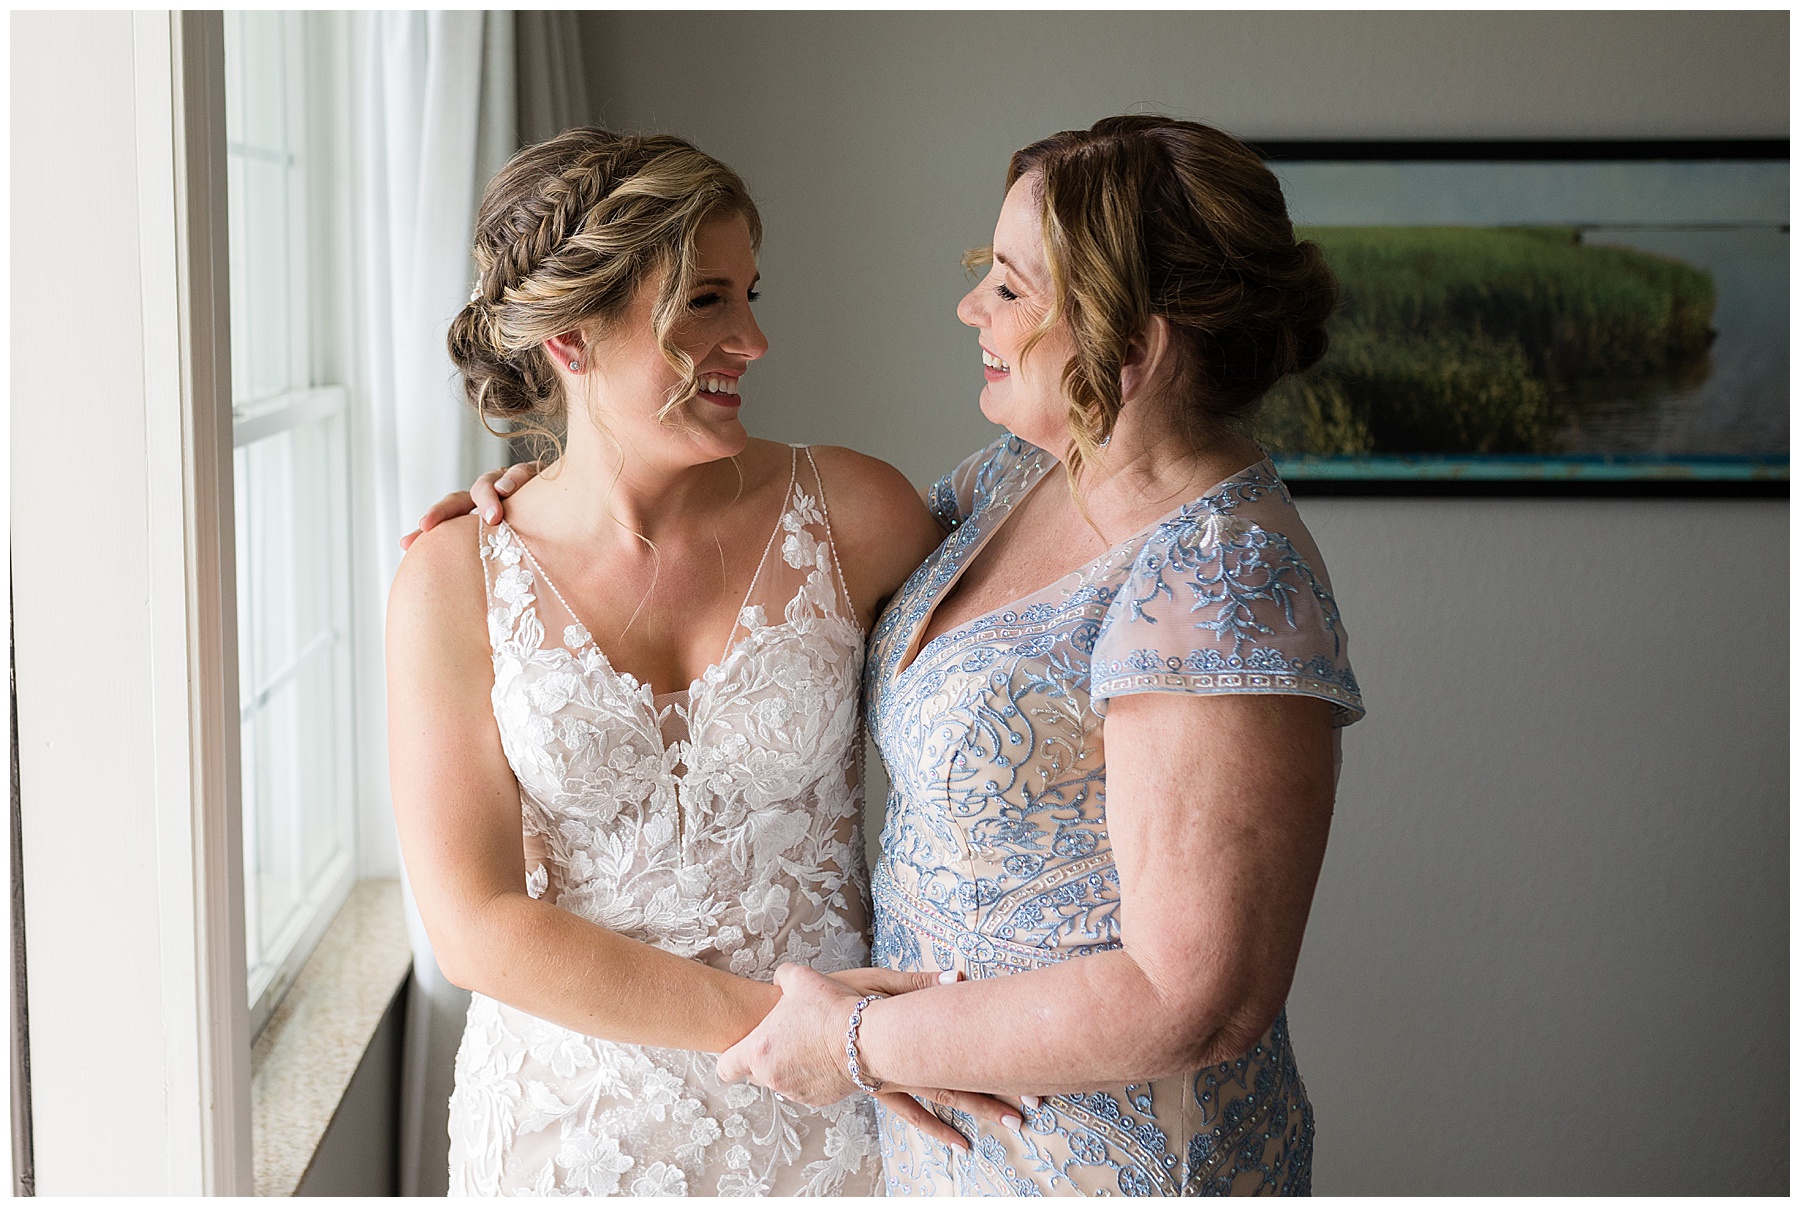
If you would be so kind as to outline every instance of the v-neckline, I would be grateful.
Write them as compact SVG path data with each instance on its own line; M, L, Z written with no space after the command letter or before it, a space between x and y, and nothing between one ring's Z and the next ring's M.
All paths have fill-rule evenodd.
M573 656L582 648L591 648L608 674L633 690L627 693L636 696L649 688L651 711L660 715L658 701L686 695L691 706L694 694L714 672L722 670L758 631L743 624L742 617L760 581L772 550L791 509L798 480L798 446L790 446L792 453L789 482L784 492L770 535L728 632L725 648L717 661L709 664L685 686L666 692L657 692L653 681L639 679L633 672L618 670L594 635L594 631L574 610L520 534L503 518L495 528L503 528L531 563L534 573L547 586L585 638L576 649L562 645L562 651ZM732 640L740 627L747 628L743 636Z
M1003 510L989 523L985 523L971 547L964 554L948 579L934 589L922 614L908 630L900 662L895 672L896 679L909 672L929 646L963 626L958 625L925 642L920 641L947 595L1013 512L1017 510L1049 474L1049 467L1044 463L1048 455L1034 449L1036 460L1023 468L1026 473L1036 472L1037 476L1025 485L1017 497L1004 505ZM1003 606L970 620L982 619L1010 605ZM978 519L979 512L965 520L965 525Z
M893 675L896 680L908 674L931 646L964 630L1018 607L1071 578L1085 579L1098 565L1168 522L1190 506L1215 494L1226 484L1262 465L1268 459L1266 455L1220 479L1198 495L1178 505L1080 566L1043 585L951 626L928 641L920 641L946 597L995 535L1049 475L1049 467L1040 460L1036 466L1038 475L984 528L948 579L935 589L924 612L908 632L902 659Z

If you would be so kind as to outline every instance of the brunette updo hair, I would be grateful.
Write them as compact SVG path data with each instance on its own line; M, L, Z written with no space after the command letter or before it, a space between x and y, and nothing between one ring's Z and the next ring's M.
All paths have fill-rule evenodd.
M1019 150L1010 161L1006 187L1036 172L1045 248L1053 287L1053 306L1028 343L1027 350L1066 317L1076 350L1063 374L1072 444L1066 463L1072 476L1111 435L1121 408L1120 371L1129 342L1157 315L1168 320L1177 364L1175 416L1193 440L1220 429L1245 430L1260 399L1281 377L1313 366L1327 351L1325 323L1336 303L1338 285L1317 244L1296 240L1279 183L1254 151L1236 138L1205 125L1148 114L1107 117L1085 131L1063 131Z
M761 246L761 220L742 180L734 171L676 136L618 134L595 126L570 130L517 152L485 188L475 224L473 251L479 275L471 300L452 321L448 335L449 354L463 375L466 396L491 431L497 421L555 440L546 424L561 419L568 401L541 341L576 329L600 338L630 304L638 285L666 269L653 311L653 327L665 357L684 379L659 413L664 419L696 392L695 365L671 340L695 277L695 238L702 225L716 217L738 213L749 225L753 247Z

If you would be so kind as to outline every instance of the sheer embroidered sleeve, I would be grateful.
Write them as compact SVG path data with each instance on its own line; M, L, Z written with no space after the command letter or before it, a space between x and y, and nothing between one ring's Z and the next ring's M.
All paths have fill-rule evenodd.
M1031 446L1009 434L998 439L967 457L953 470L938 480L929 491L928 504L943 529L953 531L974 513L1008 467L1014 465Z
M1210 496L1196 501L1152 532L1140 549L1097 634L1091 662L1091 699L1102 716L1108 698L1150 690L1194 694L1294 694L1323 698L1333 705L1333 724L1343 727L1361 718L1365 711L1347 653L1347 635L1316 548L1295 513L1259 516L1266 523L1280 523L1285 532L1261 525L1226 497Z

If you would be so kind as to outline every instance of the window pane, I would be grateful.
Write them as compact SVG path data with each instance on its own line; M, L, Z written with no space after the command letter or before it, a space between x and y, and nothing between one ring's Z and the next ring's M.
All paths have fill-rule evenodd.
M243 142L252 148L279 153L287 152L287 99L285 17L280 11L246 11L241 13L242 31L241 86L243 90Z
M315 645L334 642L334 606L341 578L341 540L330 521L334 508L333 441L341 438L341 424L326 418L247 445L243 522L249 533L248 565L251 588L252 650L256 665L255 691L265 691L278 678L293 672L293 663Z
M290 505L288 515L294 560L293 615L296 649L317 638L330 638L334 623L333 601L341 574L338 567L339 542L330 520L334 512L333 442L342 438L342 427L333 417L310 422L291 431Z
M281 964L319 897L320 882L348 853L348 756L344 722L349 704L344 632L347 545L340 526L345 427L341 413L330 413L256 440L238 449L237 521L239 525L241 653L240 679L244 717L244 784L247 934L252 969ZM299 412L318 396L304 393L287 400Z
M291 665L298 650L295 614L299 584L294 544L294 494L293 433L283 432L247 446L248 515L238 517L250 529L248 577L252 583L248 641L256 667L255 689L262 692Z
M255 673L256 661L251 621L252 615L252 510L250 506L250 482L248 448L237 448L234 453L234 468L237 613L241 629L238 654L239 672L239 700L240 712L248 708L255 690Z
M242 29L242 13L227 10L223 15L225 56L226 118L228 142L241 141L243 126L241 75L243 60Z
M260 830L257 803L259 798L255 788L259 775L255 723L246 719L240 727L242 826L244 862L246 965L251 984L257 983L259 972L266 962L259 921L262 912L257 853L260 843Z
M245 168L242 156L228 154L228 220L232 378L232 395L234 404L250 396L250 285L246 275L249 242L247 213L245 207Z
M348 456L343 391L314 389L311 365L337 360L316 355L307 319L326 300L314 297L309 251L320 236L309 227L308 165L298 152L309 145L306 51L296 39L303 25L291 13L240 10L225 16L233 390L240 445L235 455L246 932L253 1017L266 1018L276 994L287 985L344 889L353 864L349 638L349 547L343 512Z
M341 850L337 810L329 806L338 798L336 745L337 666L336 649L324 644L306 658L298 679L296 751L303 752L296 769L302 798L313 806L299 810L299 846L297 857L304 880L310 886Z
M246 233L244 277L247 294L249 329L248 395L256 398L304 384L294 379L290 355L290 298L294 284L291 280L288 241L290 179L287 165L251 156L243 159L244 209Z
M261 916L250 920L255 927L259 946L266 957L273 955L305 894L295 830L303 795L299 772L301 760L297 742L301 705L299 680L291 679L270 693L252 722L257 758L253 793L257 840L253 851Z

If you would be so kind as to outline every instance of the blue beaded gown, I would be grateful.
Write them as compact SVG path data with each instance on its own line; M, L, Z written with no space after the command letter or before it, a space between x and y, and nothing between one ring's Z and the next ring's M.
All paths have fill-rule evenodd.
M1272 465L1266 459L1227 479L1065 578L914 648L932 610L1017 504L1058 463L1019 438L1005 436L937 483L930 502L951 535L899 591L872 634L864 681L870 724L892 782L874 881L874 963L899 970L960 969L969 979L1010 975L1119 945L1119 879L1106 828L1104 710L1108 698L1143 691L1300 694L1328 700L1338 727L1359 719L1364 710L1347 655L1346 635L1322 560ZM1164 1079L1044 1098L1018 1134L945 1111L973 1145L964 1156L881 1109L880 1134L889 1195L1088 1194L1178 1195L1309 1192L1314 1122L1283 1012L1249 1052L1232 1061Z

